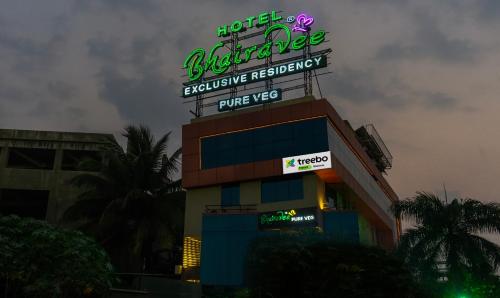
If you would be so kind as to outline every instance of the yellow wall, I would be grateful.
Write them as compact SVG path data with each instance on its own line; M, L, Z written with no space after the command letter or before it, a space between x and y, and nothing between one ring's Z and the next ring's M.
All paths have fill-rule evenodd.
M202 216L205 210L206 205L221 205L221 190L220 186L211 187L194 189L188 190L186 194L186 209L185 214L184 237L189 236L201 240L202 224Z
M310 173L303 176L303 186L304 198L300 200L295 200L269 203L261 204L261 181L240 182L240 205L256 205L257 212L264 212L284 209L299 208L316 207L320 206L318 200L324 200L324 184L315 173ZM187 190L186 201L186 210L184 235L201 240L202 224L202 218L206 205L221 205L221 186L214 186L212 187L193 189Z

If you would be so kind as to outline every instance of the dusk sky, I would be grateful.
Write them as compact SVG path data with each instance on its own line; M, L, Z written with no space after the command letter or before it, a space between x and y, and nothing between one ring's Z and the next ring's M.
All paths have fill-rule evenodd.
M373 122L395 159L387 177L400 198L411 196L418 190L441 193L445 182L449 196L471 197L484 201L500 201L500 1L496 0L433 0L257 1L91 0L0 0L0 128L119 133L125 125L142 123L151 127L157 135L173 130L172 147L180 146L180 126L190 121L189 105L184 105L180 96L183 71L181 67L185 56L196 47L210 48L216 41L215 29L219 25L274 9L283 11L284 16L306 11L315 17L316 25L328 30L328 46L334 50L329 68L333 73L320 79L323 94L354 128Z

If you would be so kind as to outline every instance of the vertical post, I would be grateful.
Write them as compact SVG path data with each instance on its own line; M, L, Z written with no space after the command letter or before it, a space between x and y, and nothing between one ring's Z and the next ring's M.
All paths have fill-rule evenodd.
M266 90L268 91L272 89L273 87L273 81L270 77L269 79L266 79L265 84ZM268 58L267 56L265 61L266 63L266 67L268 68L272 66L272 52L271 50L271 54ZM272 42L273 38L271 33L266 37L265 42L266 43ZM266 29L268 29L270 24L268 24L270 23L266 24Z
M307 96L311 96L312 94L312 72L313 71L309 70L304 72L304 95ZM303 50L303 59L306 59L311 58L311 46L309 41L310 39L310 32L308 31L308 32L303 34L307 35L306 41L306 45Z
M231 56L234 57L235 57L237 44L238 44L238 33L232 33L231 36ZM230 88L230 98L235 98L237 95L237 88L236 86ZM231 70L231 75L236 75L238 68L236 63L232 63Z

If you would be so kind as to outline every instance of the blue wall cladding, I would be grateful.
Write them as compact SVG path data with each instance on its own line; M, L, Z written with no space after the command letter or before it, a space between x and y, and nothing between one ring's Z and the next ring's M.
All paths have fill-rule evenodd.
M342 243L359 243L359 232L358 217L357 213L353 212L323 212L323 226L324 232L334 239Z
M201 152L202 168L206 169L258 161L277 159L283 157L299 155L311 153L328 151L327 121L325 117L281 124L244 131L203 138L201 140Z
M256 238L258 233L257 226L257 215L252 214L250 215L203 215L203 222L201 260L201 283L205 285L214 285L241 286L244 282L245 261L249 244Z

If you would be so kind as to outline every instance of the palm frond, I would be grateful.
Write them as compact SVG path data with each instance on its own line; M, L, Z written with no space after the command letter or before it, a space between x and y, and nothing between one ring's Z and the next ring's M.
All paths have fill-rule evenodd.
M428 193L424 192L417 192L417 196L411 199L408 199L396 202L392 207L392 211L397 218L414 220L418 223L423 223L427 221L431 221L435 219L440 215L444 207L443 203L438 197L433 194Z

